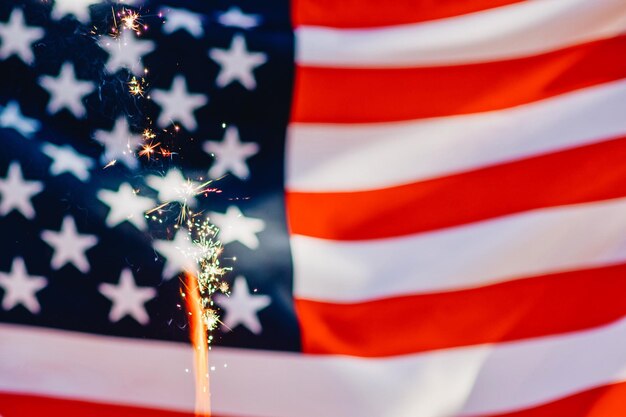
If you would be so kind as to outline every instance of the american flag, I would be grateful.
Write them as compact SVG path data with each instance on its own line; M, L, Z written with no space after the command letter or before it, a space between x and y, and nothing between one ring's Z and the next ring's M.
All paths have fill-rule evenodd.
M167 206L157 219L145 212L179 197L176 191L186 180L215 179L215 191L189 202L219 226L232 294L216 298L224 324L216 332L210 356L212 414L227 417L617 417L626 414L626 2L622 0L494 0L340 1L336 0L192 1L0 0L0 417L61 416L190 416L194 414L193 354L180 293L180 273L192 266L180 249L189 244L184 231L173 227L177 213ZM139 36L129 29L110 35L121 14L139 12ZM145 128L158 132L153 153L145 153ZM134 78L145 88L144 98L128 94Z

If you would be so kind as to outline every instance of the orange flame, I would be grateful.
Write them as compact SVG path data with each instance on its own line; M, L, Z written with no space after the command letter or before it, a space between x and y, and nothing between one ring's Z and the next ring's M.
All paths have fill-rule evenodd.
M202 317L200 294L196 277L190 273L185 273L185 283L186 292L183 293L189 318L190 330L190 337L194 350L194 363L196 384L195 387L195 413L196 417L210 417L210 393L209 376L208 353L207 330Z

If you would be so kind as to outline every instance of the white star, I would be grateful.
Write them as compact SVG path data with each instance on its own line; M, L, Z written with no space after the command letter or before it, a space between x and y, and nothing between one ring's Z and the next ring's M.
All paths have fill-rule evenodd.
M22 113L18 101L11 100L13 101L8 102L0 114L0 127L7 128L12 128L19 132L23 136L30 139L40 128L40 122L35 119L26 117Z
M40 84L47 90L51 97L47 107L48 112L52 114L56 113L64 108L68 109L76 118L82 118L86 113L86 109L81 100L86 96L94 91L95 87L94 83L90 81L78 80L76 77L74 67L71 63L65 62L62 66L59 75L56 77L45 75L39 78Z
M108 37L103 38L98 44L110 54L106 64L107 70L112 74L120 69L125 68L136 74L140 73L144 70L141 61L143 56L152 52L155 48L154 42L149 40L138 40L134 32L125 29L119 38L115 39Z
M259 311L269 306L271 302L271 298L266 295L261 295L251 294L246 279L242 276L238 276L234 281L231 295L217 294L214 297L217 304L226 311L225 317L223 318L224 328L229 329L233 329L240 324L245 326L253 333L257 335L261 333L262 327L257 315Z
M52 159L52 163L50 167L50 174L56 176L65 173L69 173L81 181L86 182L90 177L89 169L93 167L93 160L78 153L69 145L57 146L50 143L47 143L42 146L42 152Z
M106 164L113 160L124 163L129 169L134 169L138 166L138 162L133 151L142 144L142 135L131 132L129 125L125 117L121 116L116 120L112 131L99 130L94 133L94 139L101 143L105 148L104 152L101 158L101 163Z
M163 271L163 278L168 280L175 276L179 273L185 271L195 272L197 269L196 257L199 253L200 249L192 243L186 231L179 229L176 233L173 240L158 240L154 241L153 245L155 249L165 260Z
M2 198L0 201L0 215L6 215L14 209L22 213L25 218L32 219L35 217L35 212L31 201L32 197L43 190L43 183L39 181L29 181L24 179L22 173L20 165L15 162L10 164L5 179L0 179L0 194Z
M259 25L261 19L259 15L253 14L244 14L240 8L232 6L225 12L220 13L218 17L219 23L225 26L236 27L244 29L249 29L255 27Z
M85 254L85 252L97 244L98 240L96 236L78 233L75 222L71 216L66 216L63 220L60 231L43 230L41 237L47 244L53 248L54 252L51 262L51 267L56 270L67 264L73 264L80 272L86 273L90 271L90 266Z
M231 242L238 241L252 250L257 249L259 245L257 234L265 229L265 222L261 219L245 217L237 206L229 206L225 214L213 212L209 215L211 220L220 229L219 238L223 244L227 244Z
M127 315L132 317L140 324L145 325L149 323L149 316L145 309L145 303L155 298L157 291L151 287L139 287L137 286L132 273L129 269L124 269L121 273L118 285L103 283L99 285L99 292L112 301L112 307L109 314L109 320L112 322L117 322Z
M147 177L146 181L149 186L158 192L158 199L163 202L178 202L187 206L194 207L196 203L195 196L198 191L199 183L184 178L180 170L176 169L170 169L164 177L152 175Z
M208 141L203 144L203 150L207 153L215 157L215 161L208 173L211 178L219 178L228 172L232 173L240 179L245 180L249 175L249 169L245 160L259 152L259 144L252 142L244 143L240 141L238 129L234 126L229 126L226 130L223 138L221 142L215 141Z
M138 230L145 230L147 225L144 213L154 207L154 201L149 198L136 195L132 187L126 183L122 183L119 187L117 192L103 189L98 192L98 197L100 201L109 206L110 210L106 219L106 223L109 227L113 227L125 221L132 223Z
M100 2L100 0L55 0L51 15L54 19L58 20L69 14L74 15L81 23L88 23L90 18L89 6Z
M16 8L12 12L7 23L0 23L0 37L2 40L0 47L0 59L5 59L14 54L18 56L25 64L32 64L34 61L34 55L31 46L33 42L40 39L44 36L45 32L42 28L38 27L29 26L25 24L24 15L22 9Z
M267 55L261 52L248 52L246 46L245 39L242 35L236 34L233 39L229 49L224 49L214 48L209 51L209 56L220 65L221 69L216 79L216 84L220 87L224 87L228 85L232 82L237 81L248 90L254 90L256 87L256 81L253 74L253 70L267 61Z
M10 310L19 304L23 305L26 308L32 313L36 314L40 312L41 308L35 293L39 291L47 286L47 281L44 277L28 275L23 259L18 257L13 260L11 270L9 273L0 272L0 286L4 291L4 296L2 302L2 306L4 310Z
M170 34L182 29L186 31L194 37L197 38L201 38L204 34L202 23L201 15L189 11L184 9L172 8L162 9L165 16L165 21L163 25L163 30L165 33Z
M155 89L151 95L153 100L159 104L162 110L156 123L161 127L165 127L175 121L179 121L187 130L194 131L197 127L197 123L193 112L199 108L207 104L208 99L205 95L189 93L185 79L183 75L177 75L173 80L170 90Z

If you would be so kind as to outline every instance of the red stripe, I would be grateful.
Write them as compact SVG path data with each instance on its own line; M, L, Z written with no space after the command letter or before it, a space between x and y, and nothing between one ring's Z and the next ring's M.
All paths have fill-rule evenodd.
M26 395L0 393L0 413L5 417L32 417L37 416L60 417L193 417L191 413L180 413L110 405ZM615 417L626 415L626 383L619 383L610 385L602 386L579 393L539 406L510 413L489 415L484 417L556 417L564 416L571 417Z
M489 417L617 417L626 416L626 383L618 383L616 384L602 386L582 392L539 406L532 408L510 413L489 415ZM564 378L568 377L564 374Z
M461 15L519 2L522 0L402 0L387 2L383 5L377 0L344 0L340 1L332 0L291 0L293 26L308 25L323 26L339 28L360 28L407 24Z
M626 77L626 59L622 59L626 46L626 35L616 38L584 44L541 55L511 60L457 66L410 68L377 69L297 67L294 95L293 121L308 123L358 123L396 121L474 113L506 108L536 101L586 87L620 79Z
M342 354L363 357L383 357L464 346L517 340L585 329L609 323L626 315L626 278L626 264L609 267L555 274L507 282L484 287L460 291L397 297L352 304L337 304L298 299L294 302L301 327L302 348L305 353L318 354Z
M411 234L483 220L490 218L538 208L588 202L626 196L626 137L573 149L431 180L378 190L358 192L319 193L287 192L286 199L291 233L333 240L361 240L392 237Z
M73 400L22 394L6 393L0 392L0 414L4 417L33 417L37 416L56 417L170 417L194 417L194 413L186 413L146 408Z

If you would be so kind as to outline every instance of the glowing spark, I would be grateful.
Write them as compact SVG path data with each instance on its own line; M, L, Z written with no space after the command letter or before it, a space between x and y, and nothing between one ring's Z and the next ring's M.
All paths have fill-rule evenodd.
M139 34L139 29L143 26L139 20L140 16L137 12L127 9L123 9L122 14L121 20L125 29L131 30Z
M217 325L220 323L219 316L216 310L209 308L204 311L203 316L204 321L206 327L209 332L217 328Z
M115 158L114 160L112 160L106 164L103 168L104 169L106 169L115 165L117 161Z
M154 144L153 143L147 144L142 145L142 150L138 152L139 157L140 156L145 156L149 160L153 153L154 155L155 149L156 147L160 145L160 142L158 142Z
M143 97L144 93L144 86L143 88L144 81L143 79L139 80L134 75L129 83L128 81L129 91L130 93L135 96L139 96Z
M156 135L151 129L147 128L143 130L142 136L143 136L145 140L150 140L155 138L156 136Z
M166 148L162 147L159 150L160 154L164 157L166 158L171 157L174 153Z
M117 21L115 13L113 6L111 6L111 10L113 18L114 23L114 27L112 28L112 32L115 33L117 32L116 27L117 29Z
M166 202L156 207L151 209L146 212L147 215L151 214L154 212L158 211L166 206L170 204L170 202ZM184 296L184 292L182 295Z

